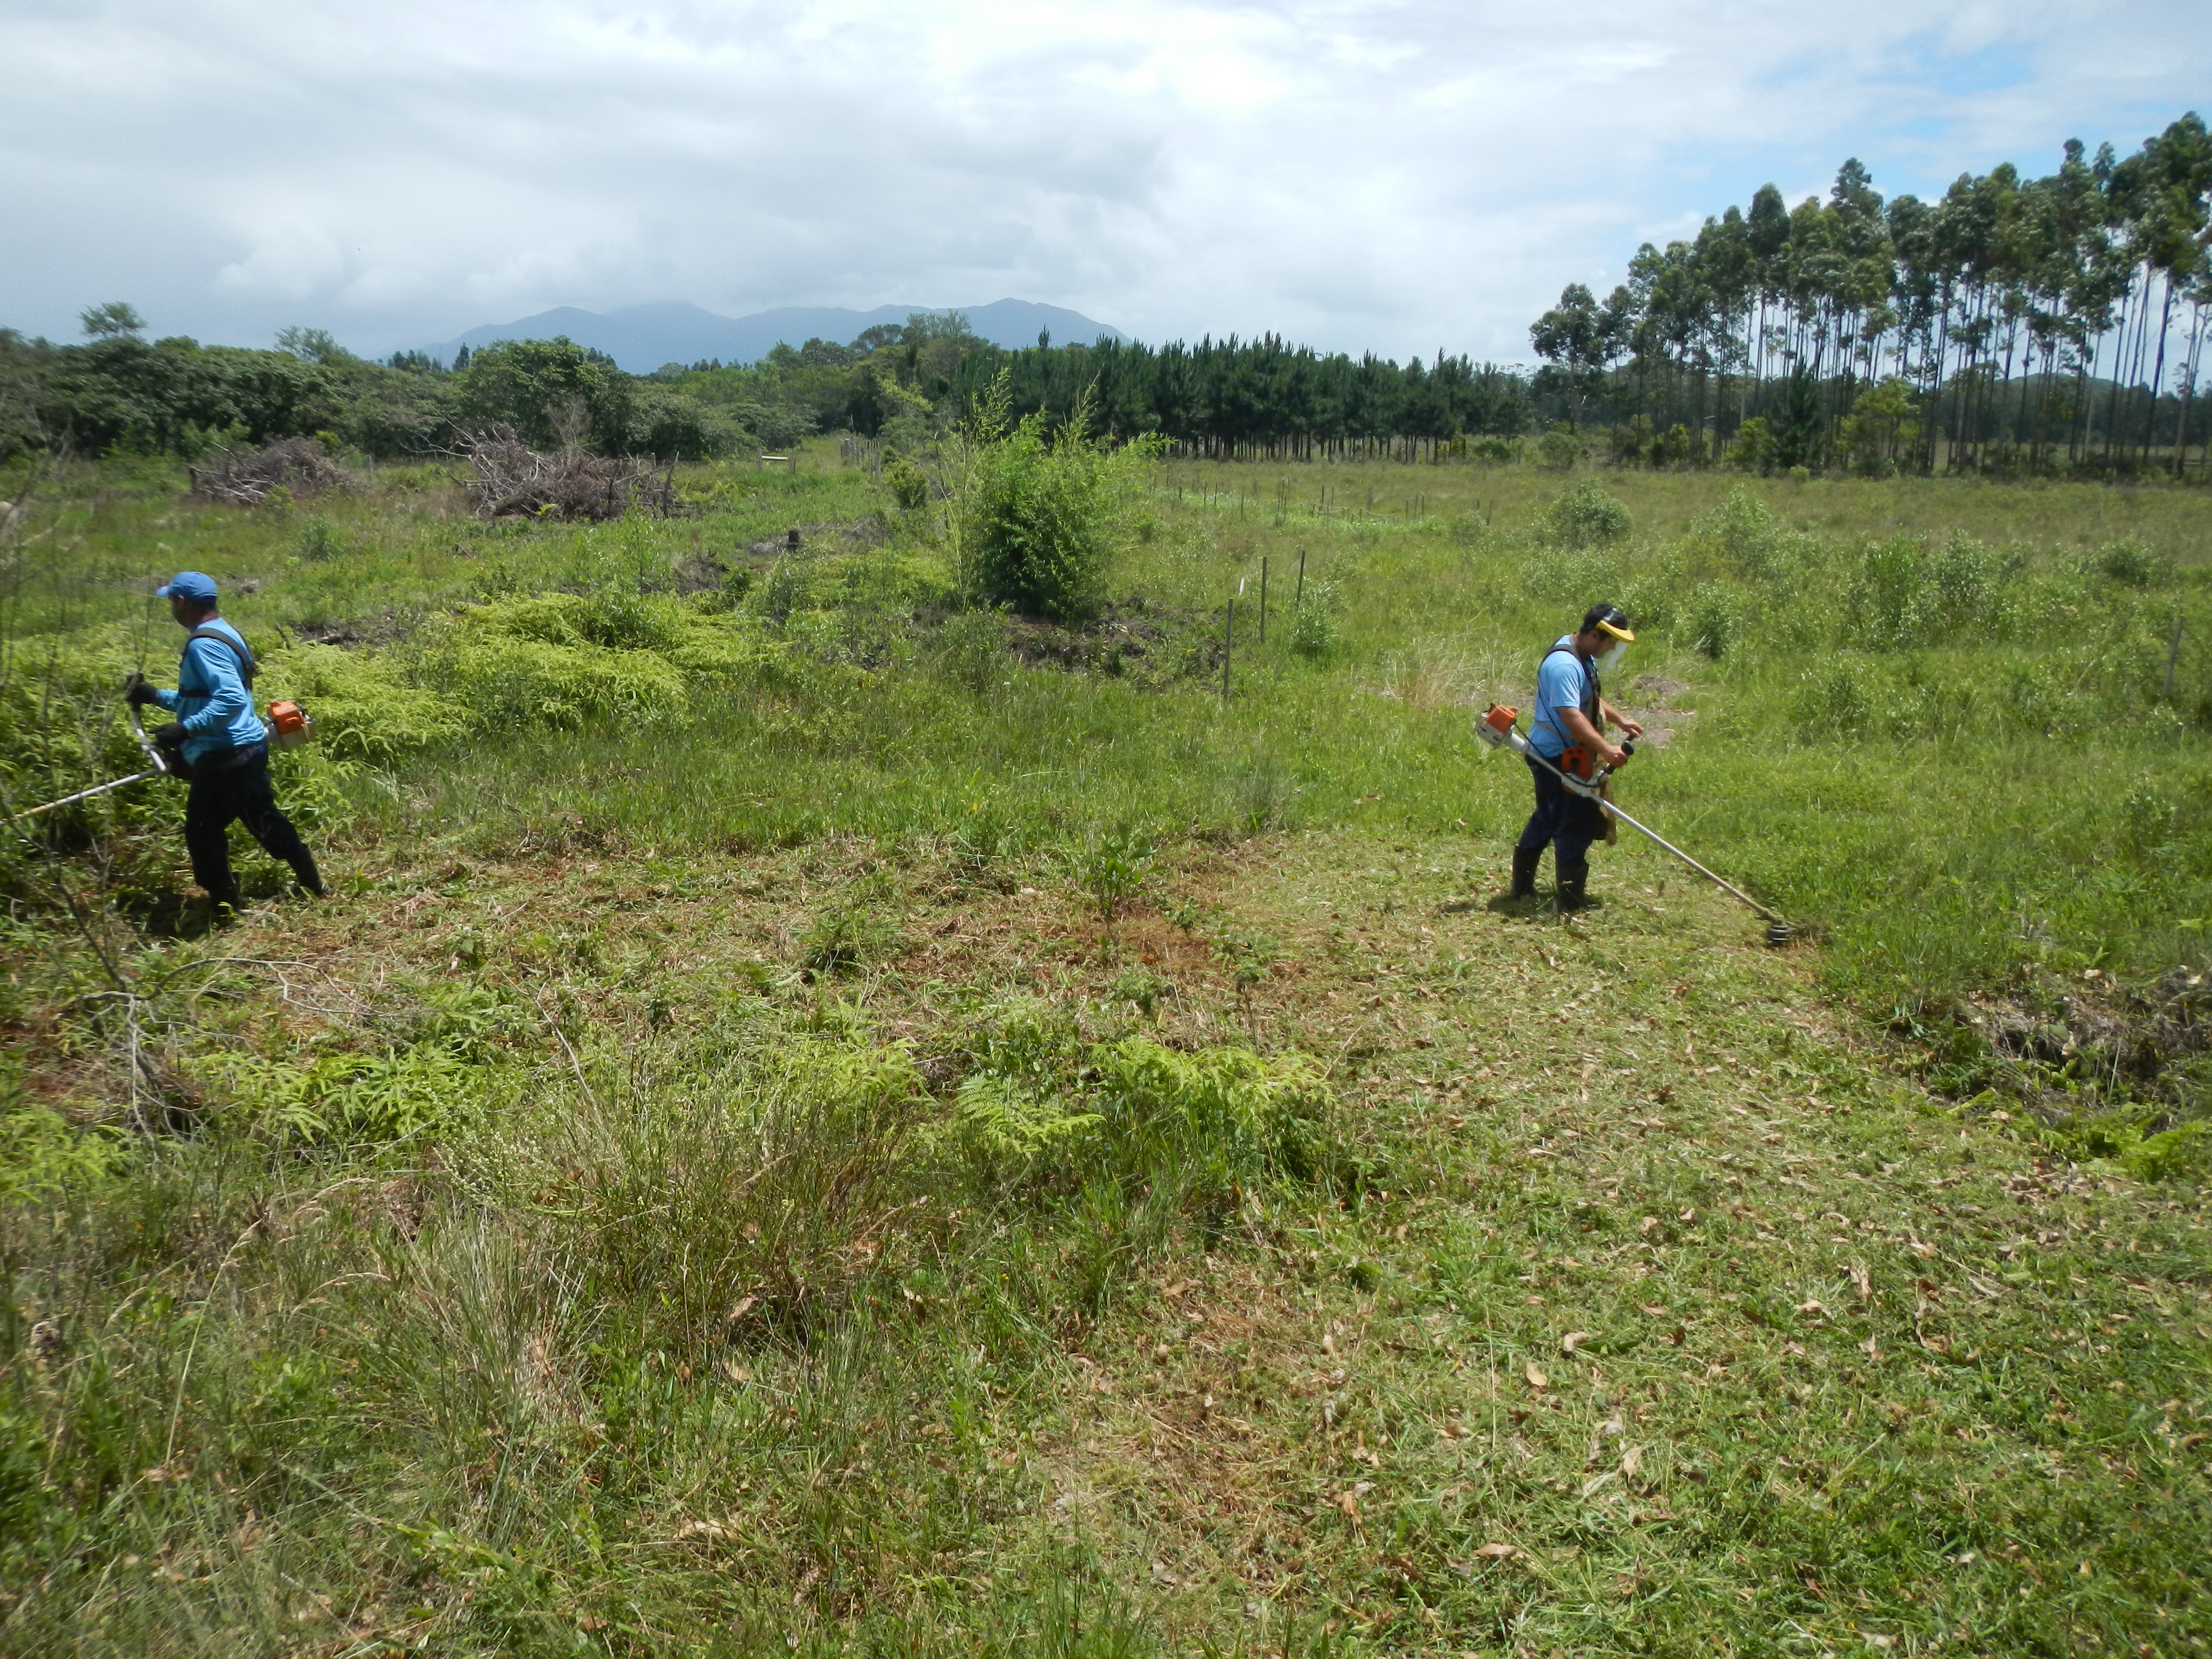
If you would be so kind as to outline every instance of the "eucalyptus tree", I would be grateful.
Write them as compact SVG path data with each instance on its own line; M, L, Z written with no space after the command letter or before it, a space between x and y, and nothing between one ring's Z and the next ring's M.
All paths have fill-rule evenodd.
M2009 164L1960 176L1936 201L1905 195L1886 203L1859 161L1844 162L1828 194L1790 206L1771 184L1704 224L1694 240L1638 249L1612 315L1577 283L1531 330L1547 367L1537 385L1565 392L1574 415L1609 410L1616 419L1684 420L1718 453L1725 422L1762 411L1808 454L1827 442L1839 417L1879 386L1886 432L1917 431L1917 450L1884 440L1879 460L1954 469L2149 468L2163 446L2178 471L2192 447L2212 292L2212 137L2191 112L2123 159L2069 140L2054 173L2031 179ZM1918 401L1909 422L1893 410L1901 387ZM1641 453L1634 438L1614 453Z

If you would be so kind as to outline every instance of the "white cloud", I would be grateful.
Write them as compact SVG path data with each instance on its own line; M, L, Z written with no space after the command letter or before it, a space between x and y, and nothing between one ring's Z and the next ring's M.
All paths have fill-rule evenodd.
M1685 228L1772 177L1793 194L1820 189L1845 154L1866 159L1883 189L1929 188L2001 160L2046 167L2066 137L2133 143L2184 109L2212 67L2212 36L2179 3L1941 5L1873 0L1845 10L1658 0L1577 0L1547 8L1412 0L1253 0L1249 3L641 0L626 6L532 0L496 6L331 0L311 9L240 0L15 0L0 18L0 211L12 248L0 269L0 322L62 334L88 301L128 297L164 328L251 341L297 320L377 350L559 303L598 307L678 297L729 312L783 303L976 302L1009 294L1070 305L1149 337L1272 329L1333 347L1524 356L1527 321L1569 280L1611 281L1643 236Z

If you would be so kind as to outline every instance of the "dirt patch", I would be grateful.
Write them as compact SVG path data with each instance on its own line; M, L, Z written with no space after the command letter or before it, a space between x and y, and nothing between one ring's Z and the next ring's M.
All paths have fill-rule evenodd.
M1999 1084L2049 1119L2071 1118L2083 1103L2083 1092L2160 1099L2182 1106L2195 1068L2190 1062L2212 1048L2212 973L2178 967L2144 987L2124 988L2099 969L2084 969L2068 989L2041 1000L1978 998L1960 1020L1985 1046Z
M1695 710L1661 708L1644 709L1629 708L1623 712L1644 727L1644 736L1638 741L1643 745L1654 749L1667 749L1684 726L1698 718Z
M1038 618L1016 617L1008 623L1008 651L1024 665L1126 676L1146 684L1161 684L1218 669L1222 644L1209 617L1158 605L1139 596L1108 603L1095 619L1077 625L1055 624Z

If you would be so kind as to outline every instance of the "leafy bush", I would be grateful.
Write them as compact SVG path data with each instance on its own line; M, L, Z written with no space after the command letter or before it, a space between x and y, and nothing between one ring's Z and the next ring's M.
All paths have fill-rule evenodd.
M1778 458L1778 443L1768 422L1761 416L1747 419L1738 429L1728 453L1729 464L1736 470L1765 475L1775 471Z
M1826 668L1808 671L1801 678L1791 704L1792 720L1801 741L1863 735L1874 724L1874 705L1863 675L1856 665L1845 660Z
M315 718L319 744L335 757L382 764L406 751L460 735L472 724L468 712L435 691L409 683L398 659L376 653L348 651L325 645L302 645L268 655L257 690L271 699L283 698L299 702Z
M972 1074L962 1083L950 1128L961 1152L986 1179L1004 1180L1041 1163L1071 1158L1099 1128L1104 1121L1097 1112L1071 1109L1065 1097L1037 1089L1016 1078L988 1072Z
M1548 471L1570 471L1586 453L1587 447L1581 436L1571 429L1561 427L1545 433L1537 443L1538 464Z
M2140 539L2131 537L2112 542L2100 549L2090 562L2097 574L2122 586L2143 590L2171 579L2172 573L2172 561L2148 548Z
M413 665L413 677L438 688L456 718L473 726L538 723L569 730L600 715L655 716L684 708L694 681L736 677L757 670L781 655L781 647L748 635L740 619L690 609L672 598L611 590L592 595L552 594L471 607L434 630Z
M200 1067L222 1082L260 1133L278 1141L319 1145L342 1141L382 1143L409 1138L426 1130L458 1128L483 1105L490 1074L453 1041L434 1041L377 1054L343 1051L298 1060L272 1060L252 1054L224 1054Z
M2150 1182L2187 1179L2212 1160L2212 1123L2198 1120L2185 1122L2145 1138L2123 1152L2120 1159L2130 1176Z
M112 1133L102 1129L80 1130L54 1108L22 1102L19 1090L9 1089L8 1099L0 1100L0 1197L38 1197L83 1190L112 1176L124 1163L124 1144Z
M342 556L347 550L346 539L325 518L317 515L309 517L301 526L297 543L299 556L304 561L313 562L322 562Z
M1732 489L1719 507L1693 524L1692 536L1710 547L1730 569L1747 577L1761 578L1772 574L1782 527L1762 501L1741 485Z
M1061 622L1083 620L1097 611L1120 521L1141 469L1155 451L1142 441L1113 450L1088 434L1089 399L1080 401L1065 425L1050 435L1041 411L1006 429L1006 392L1003 375L978 408L974 449L964 475L957 520L957 563L964 588L982 603Z
M1611 544L1629 535L1633 525L1626 507L1593 483L1586 481L1574 486L1557 499L1541 517L1540 529L1544 539L1552 545L1577 550Z
M561 729L575 729L592 718L611 714L651 716L679 710L688 700L685 677L673 663L650 651L622 652L574 647L494 634L472 640L449 657L449 694L464 702L473 719L487 726L540 724Z
M909 513L918 510L928 502L931 488L927 477L914 462L903 456L894 456L883 465L883 480L900 509Z
M957 614L946 620L935 641L935 654L945 674L971 691L981 692L994 684L1007 671L1006 625L1001 615L994 611L975 611Z
M1982 544L1961 534L1953 534L1940 550L1932 550L1924 538L1905 535L1868 546L1848 585L1844 602L1848 633L1876 649L1899 649L1930 643L1950 631L1970 627L1984 637L2001 632L2008 620L1999 588L2018 573L2017 564L1999 564Z

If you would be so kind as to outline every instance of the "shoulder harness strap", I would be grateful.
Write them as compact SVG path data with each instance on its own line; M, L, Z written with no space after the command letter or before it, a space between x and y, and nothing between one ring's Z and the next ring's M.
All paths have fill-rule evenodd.
M1595 723L1601 695L1595 665L1584 662L1578 652L1565 645L1554 645L1540 661L1540 675L1542 663L1555 654L1569 654L1583 669L1587 693L1581 711ZM1539 705L1538 716L1556 732L1564 743L1570 736L1553 717L1550 708Z
M250 693L258 672L258 664L251 650L225 629L204 623L191 630L186 641L205 639L215 641L228 647L238 660L242 679Z

